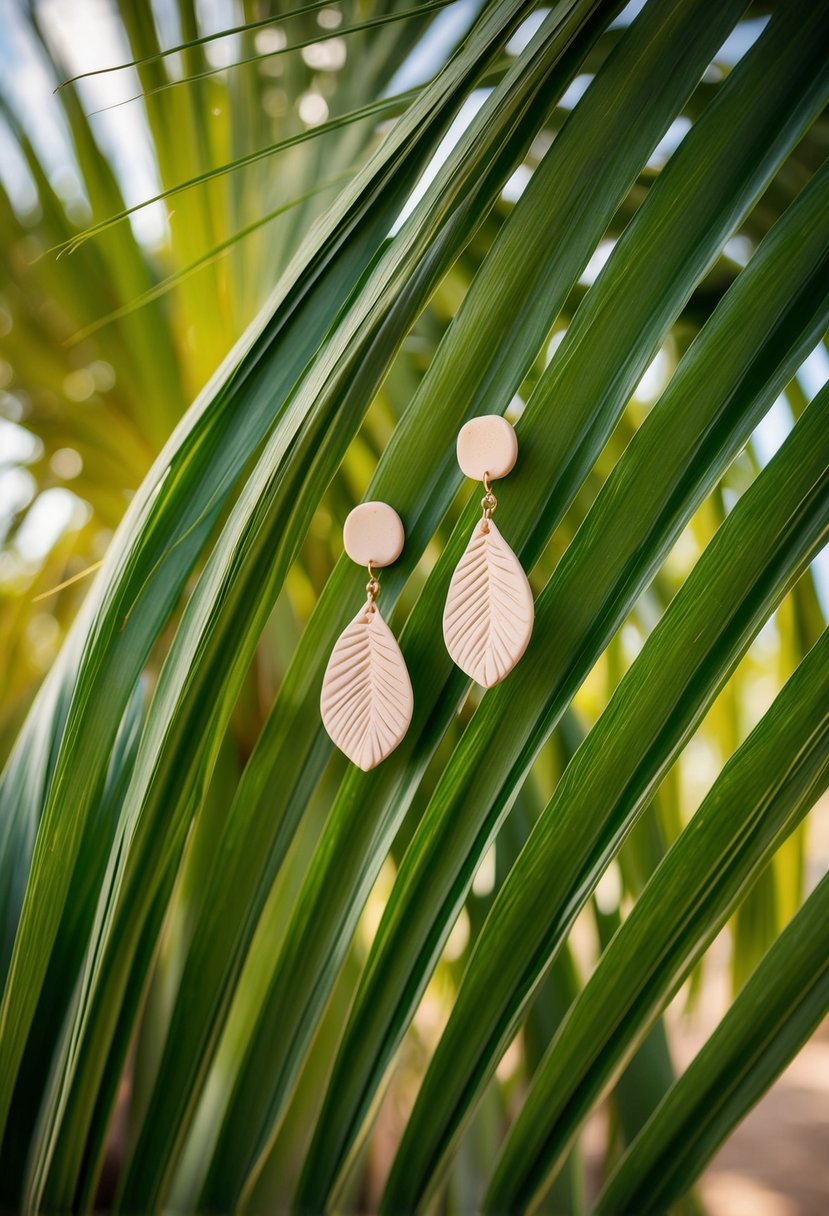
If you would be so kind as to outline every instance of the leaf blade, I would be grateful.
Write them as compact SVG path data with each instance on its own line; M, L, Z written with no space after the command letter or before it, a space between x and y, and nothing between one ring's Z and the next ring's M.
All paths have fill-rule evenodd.
M280 777L275 793L271 763L253 767L241 784L222 850L233 861L218 876L217 889L205 903L209 909L225 908L233 892L253 888L251 903L261 908L271 880L263 866L275 849L286 849L297 820L274 815L274 800L290 798L297 815L327 755L314 703L315 683L322 678L322 658L344 625L349 597L356 594L360 578L349 561L342 560L315 617L322 627L307 629L270 719L273 738L266 738L266 744L279 747ZM429 385L397 429L379 471L368 492L371 497L394 500L406 523L407 543L403 557L383 578L384 603L394 602L406 576L431 535L454 490L454 461L441 450L452 425L451 414L441 413L441 428L431 424L423 439L422 419L453 385L452 398L469 408L459 390L456 362L439 354ZM484 341L477 337L464 368L463 390L479 400L497 374L518 382L548 326L545 313L525 313L531 338L526 351L512 359L493 359L488 328L483 328L494 274L487 281L464 327L465 338L483 331ZM562 40L552 41L544 52L548 67L560 55L574 55L577 63L606 18L607 6L577 5L564 27ZM192 980L181 1005L181 1015L187 1018L189 1041L195 1039L193 1004L205 991L205 972L217 938L227 926L227 917L209 916L200 929L192 954ZM208 1006L210 1043L215 1042L217 1020L222 1015L257 918L246 903L239 909L243 944L232 943L228 965L222 964L217 1002ZM143 1149L134 1166L137 1187L152 1185L150 1169L163 1170L168 1154L151 1148L144 1157ZM145 1124L147 1140L165 1134L161 1117L181 1120L182 1114L170 1110L169 1094L159 1094L158 1108ZM412 441L418 440L421 452L427 439L431 443L426 470L413 470L410 455ZM172 1069L186 1064L186 1057L172 1045L164 1064ZM309 745L301 745L309 732L315 743L314 766L306 766ZM547 285L536 269L530 289L538 293ZM516 276L516 303L527 280ZM188 1095L192 1083L174 1087L175 1094ZM563 82L554 78L549 87L560 89ZM575 37L588 22L582 38ZM182 1128L174 1123L177 1138ZM479 358L486 350L488 362Z
M683 376L674 387L678 411L667 414L646 475L636 476L630 459L623 477L608 484L602 503L582 529L584 566L575 557L582 546L572 547L536 604L536 631L524 664L530 669L513 696L506 684L486 698L439 783L388 904L347 1029L331 1093L351 1137L356 1134L371 1094L380 1081L438 955L475 870L508 806L510 796L556 719L645 581L681 525L746 438L756 418L748 399L760 386L753 339L745 345L746 365L732 365L736 381L746 380L745 390L722 387L722 422L703 423L704 412L714 403L713 366L728 375L726 345L736 355L730 321L717 325L689 364L688 379L688 431L679 422ZM767 408L810 348L825 322L826 300L803 331L803 341L773 370L777 356L771 356L768 381L755 402L761 410ZM694 454L685 474L666 480L666 498L660 507L651 497L668 467L662 445L675 443L679 462ZM778 340L778 269L764 280L770 355ZM322 1184L317 1149L331 1161L331 1138L318 1136L306 1177L309 1188ZM743 273L725 315L742 316L741 291L750 292L754 274ZM800 269L813 288L814 257L821 263L824 237L816 235L817 244ZM785 228L793 247L801 242L799 220L794 213ZM801 285L792 279L790 301L796 313L803 303ZM547 634L563 653L554 656L535 640ZM771 261L782 270L789 257L779 249ZM622 539L622 517L631 525L630 544ZM529 709L529 696L537 697L541 712ZM711 439L709 448L699 442L701 432ZM496 745L501 753L499 768L493 758ZM727 440L725 432L731 424L738 428ZM738 422L739 409L748 407L750 411ZM696 359L701 376L694 389ZM777 54L774 40L764 50ZM762 258L753 269L761 274Z
M711 1038L672 1089L633 1144L597 1200L597 1214L625 1210L628 1195L646 1194L645 1204L671 1202L685 1191L732 1129L764 1093L818 1025L829 1008L829 878L824 878L766 955Z
M495 1168L486 1199L487 1210L502 1211L531 1203L557 1166L570 1135L727 919L752 879L829 783L829 634L825 631L747 740L731 758L686 829L663 860L567 1016L566 1023L546 1052L522 1111L512 1127Z
M354 924L357 911L390 843L395 827L418 778L425 757L443 729L430 720L428 738L424 736L415 773L408 769L404 777L405 791L398 801L392 801L397 795L382 795L390 800L380 804L380 811L375 822L367 821L365 810L369 791L360 780L347 782L334 813L330 833L325 842L328 861L314 868L302 897L292 929L290 951L286 951L273 981L272 999L274 1003L268 1013L269 1025L278 1025L290 1017L290 1025L312 1025L325 995L320 995L322 979L327 983L337 967L337 961ZM573 410L590 411L599 399L595 414L589 413L592 436L599 443L597 418L599 409L614 410L618 401L616 393L623 397L626 383L634 387L658 338L654 337L649 325L660 326L648 308L645 318L631 315L632 301L640 298L638 292L631 295L628 281L631 269L645 264L631 256L617 282L619 294L613 309L614 329L605 335L613 363L620 362L624 371L597 366L596 351L605 347L598 345L593 314L581 328L573 324L572 360L568 368L573 377L549 380L550 394L545 401L547 408L556 398L552 393L558 388L561 403L574 401ZM533 482L519 479L510 506L506 506L509 489L505 484L503 511L509 510L511 520L522 515L522 508L526 502L527 518L519 525L535 532L528 551L525 545L521 552L529 555L544 543L540 533L548 525L549 515L543 515L542 503L546 502L548 510L558 509L590 460L587 454L593 450L577 425L571 425L573 415L561 420L562 430L554 437L541 424L540 415L534 415L539 428L533 432L533 446L522 444L522 462L529 465L528 477L543 477L547 498L534 497ZM690 290L690 285L683 288L692 265L702 267L710 256L711 230L705 227L711 219L699 217L706 237L690 236L689 219L693 212L690 197L681 204L674 197L669 203L665 195L665 211L655 223L654 232L665 233L666 218L682 209L683 221L656 257L653 234L643 235L643 244L653 252L646 265L655 271L666 271L667 296L658 296L658 315L668 317L672 290ZM743 77L735 75L734 94L725 94L738 113L755 117L760 114L772 79L777 48L766 42L759 60L753 62L744 94L737 88ZM722 132L726 142L717 161L716 180L728 197L727 212L731 217L744 205L729 193L735 182L733 174L739 163L739 148L744 145L744 134L732 145L736 119L717 108L722 115ZM438 664L432 659L434 624L425 614L410 634L404 629L404 648L411 671L422 671L427 663L437 672ZM696 201L702 201L707 195L698 191L699 168L689 150L688 158L681 158L681 148L677 158L678 192L688 188ZM801 130L805 117L814 103L809 101L805 112L795 103L796 118L792 115L788 138ZM446 699L446 712L450 715L463 688L455 683ZM276 993L278 985L292 994L291 1009L287 1010ZM782 115L778 98L768 116L769 123L775 124ZM653 298L653 289L642 286L642 303ZM338 881L346 872L349 876L349 886L343 891ZM788 73L779 78L778 84L791 84L792 78ZM741 192L749 188L741 178L737 197L746 198ZM602 307L595 307L602 320L610 320L601 310L608 301L605 297ZM616 330L630 322L631 330L623 335ZM300 986L307 988L308 996L299 999ZM676 254L677 261L668 272L671 254ZM524 420L528 425L532 416L531 403ZM263 1041L270 1041L270 1031L262 1029ZM682 247L683 235L689 235L689 246ZM698 238L701 245L696 253L691 252ZM422 693L418 688L418 705L423 705ZM782 127L772 141L782 137ZM567 473L560 473L559 459ZM315 955L318 960L311 969L311 960ZM600 425L609 424L605 414ZM441 671L439 681L446 679ZM558 368L554 359L551 368ZM589 384L595 375L596 384Z
M0 1124L4 1124L14 1079L76 855L80 831L101 781L117 723L152 643L163 626L233 484L252 453L280 419L285 421L287 392L323 338L328 327L384 243L413 182L490 48L500 45L522 7L516 0L502 7L499 18L484 18L470 52L456 56L439 80L423 93L365 168L343 192L288 267L272 297L201 394L160 455L127 512L82 611L17 744L16 756L26 753L29 736L43 729L42 707L54 708L53 733L61 741L43 760L49 767L28 783L26 817L40 824L0 1012L3 1064L0 1082ZM17 795L14 782L3 786L3 798ZM63 800L73 808L72 816L59 813ZM141 612L132 611L140 593Z

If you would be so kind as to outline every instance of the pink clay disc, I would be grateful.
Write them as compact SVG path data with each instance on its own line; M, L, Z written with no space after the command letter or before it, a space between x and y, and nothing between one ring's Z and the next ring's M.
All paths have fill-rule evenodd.
M514 429L506 419L499 415L485 415L470 419L460 430L457 441L457 460L465 476L481 482L486 473L492 480L503 477L511 471L517 459L517 439Z
M377 568L388 566L400 556L404 542L404 531L402 522L396 511L386 503L377 501L367 501L355 507L346 518L343 531L343 540L345 551L354 562L367 567L370 561Z

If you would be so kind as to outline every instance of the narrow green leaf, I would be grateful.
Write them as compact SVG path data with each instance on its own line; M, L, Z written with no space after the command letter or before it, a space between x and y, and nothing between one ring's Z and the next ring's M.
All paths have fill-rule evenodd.
M264 28L279 25L295 17L301 17L330 6L331 0L309 0L306 4L280 14L230 27L179 43L171 47L158 50L127 61L77 74L63 81L57 88L61 89L80 80L156 63L168 57L204 46L217 40L237 35L247 35ZM431 0L431 4L422 7L442 7L456 0ZM325 30L321 27L316 39L321 40L325 35Z
M458 425L476 406L479 410L494 387L513 393L531 364L570 285L589 256L591 245L584 238L560 260L541 225L550 208L549 192L568 195L556 173L548 171L526 192L472 288L457 319L384 455L369 495L392 499L406 522L407 542L403 559L383 575L383 606L387 612L451 500L459 481L451 441ZM124 1203L146 1205L149 1188L168 1173L196 1104L215 1042L275 869L288 844L307 795L293 797L296 817L286 822L279 814L277 801L296 793L284 770L276 786L270 776L272 753L267 751L267 765L249 767L230 812L200 923L195 927L160 1072L164 1079L152 1100L127 1178ZM328 652L313 625L306 631L271 718L269 741L307 791L311 782L302 767L301 733L319 736L318 695L310 687L320 680ZM524 87L529 122L534 122L562 87L610 15L606 6L578 5L563 24L553 15L527 53L539 60L544 101L535 100L536 119L532 120L530 80ZM315 617L331 640L352 614L365 577L347 558L341 564ZM616 201L615 192L597 205L596 238ZM548 276L549 265L563 266L560 280ZM181 1051L181 1029L186 1027L187 1052ZM415 442L420 457L416 466L410 456ZM472 130L469 143L480 143L481 135ZM312 781L322 762L314 758Z
M278 141L266 147L245 154L225 164L205 170L136 204L121 210L96 224L89 226L67 241L45 252L42 256L55 252L58 256L70 254L87 242L105 232L144 208L258 162L266 158L348 125L377 115L403 111L420 93L421 89L413 89L406 93L370 102L348 113Z
M392 1171L384 1202L385 1211L411 1209L451 1149L484 1079L491 1074L517 1023L527 995L643 806L767 616L820 545L829 517L829 392L813 403L776 459L765 469L717 534L569 768L498 899L478 945L448 1025L430 1065ZM829 198L829 170L816 178L773 230L689 352L661 402L629 446L537 604L537 627L570 652L567 622L583 611L567 584L601 572L584 554L612 542L607 567L618 565L622 586L630 586L632 552L641 555L643 534L664 554L679 528L659 543L664 528L682 524L746 436L726 434L736 402L759 389L761 408L771 403L780 388L777 341L790 351L792 323L778 311L781 265L802 241L804 220L818 225ZM474 808L478 834L460 865L434 861L436 843L445 848L445 806L433 801L397 880L408 898L389 901L389 930L380 925L378 955L396 940L411 979L395 1011L396 1027L410 1015L416 995L412 972L428 974L497 817L479 813L480 799L469 797L474 771L467 780L465 805ZM804 349L827 319L827 241L822 231L808 261L789 290L795 316L808 298ZM541 644L534 647L532 677L523 681L521 706L511 705L506 682L481 708L493 707L476 741L479 748L508 706L511 735L537 677L546 704L534 726L536 740L550 719L549 675ZM773 355L769 379L762 383L757 349L729 372L728 346L735 355L737 317L746 333L744 299L759 307L764 294L771 313L765 356ZM414 892L433 909L435 886L444 899L437 916L415 934L409 900ZM755 290L754 274L776 265L764 291ZM525 770L519 754L513 763L513 784ZM633 544L618 543L629 525L636 532ZM666 494L654 516L651 496ZM689 388L693 409L679 409ZM551 893L549 875L562 876ZM782 382L792 373L786 359ZM370 994L364 985L356 1001Z
M353 174L347 173L319 183L311 189L262 216L209 250L189 265L161 280L153 286L120 307L105 314L71 335L66 341L66 346L74 346L107 325L158 299L203 268L213 263L231 251L237 243L288 211L318 194L340 185Z
M117 725L145 658L168 616L236 478L264 437L281 420L289 435L299 424L286 408L289 391L376 254L448 122L488 59L497 53L525 7L525 0L508 0L482 18L466 46L415 103L303 245L262 313L214 376L161 453L115 535L104 564L20 736L9 770L12 774L33 737L49 740L39 753L48 771L29 769L23 790L31 800L21 813L24 821L40 824L0 1012L0 1126L4 1125L15 1077L63 907L83 827L101 787ZM4 779L3 802L20 793L19 783Z
M427 0L418 7L384 14L331 30L319 29L310 37L292 43L281 48L251 55L224 65L209 68L189 74L179 79L166 80L137 94L90 112L90 117L157 94L182 85L191 85L196 82L245 65L287 54L333 38L340 38L357 32L369 30L401 20L425 16L445 7L456 0ZM328 126L322 124L314 129L320 133Z
M98 891L115 835L119 809L135 763L144 708L145 688L140 680L129 703L115 741L101 798L88 825L83 845L85 865L74 872L67 901L67 910L61 922L45 985L46 991L72 992L94 915ZM29 1147L29 1140L41 1097L44 1045L59 1041L65 1010L64 1003L41 998L35 1015L32 1032L17 1080L13 1116L0 1158L0 1202L12 1210L18 1206L18 1196L13 1190Z
M655 410L636 437L537 604L535 634L527 654L531 671L514 687L508 681L486 697L441 780L399 874L360 986L332 1081L331 1103L351 1111L357 1125L414 1010L479 863L510 803L511 796L560 713L692 513L809 350L829 318L829 297L818 282L826 267L826 232L818 219L829 195L828 173L821 188L804 197L725 298ZM796 271L790 257L802 245L804 214L816 225L812 249ZM319 1177L309 1166L308 1179ZM744 322L749 307L753 323Z
M510 519L521 553L531 562L597 453L681 301L772 168L765 155L795 139L826 96L826 77L809 77L806 96L791 93L804 85L804 76L790 69L816 44L814 32L793 21L762 41L728 81L708 123L703 119L673 159L579 313L522 421L522 471L504 485L502 510ZM412 764L413 743L405 743L380 771L365 778L350 773L301 897L290 933L271 980L270 995L235 1105L237 1134L244 1139L253 1090L268 1089L276 1112L290 1090L291 1074L312 1032L361 907L425 763L465 687L455 679L437 716L433 704L449 673L435 646L445 586L475 511L459 527L436 568L428 608L407 624L402 641L408 664L418 679L413 740L417 740L416 763ZM281 719L280 781L293 768L304 723L296 720L296 707L309 702L291 682L290 714ZM578 586L573 603L601 602L603 582L591 577ZM583 645L574 641L558 651L561 666ZM710 165L710 190L698 189L705 165ZM548 427L544 414L555 403L556 428ZM256 775L265 790L268 769L264 762ZM280 796L285 785L269 792L268 807ZM562 687L560 680L549 676L545 690ZM450 824L464 799L446 813ZM279 1052L281 1075L276 1071L275 1054Z
M486 1207L493 1213L527 1207L542 1192L582 1120L643 1037L651 1023L721 928L753 877L822 792L829 779L829 632L825 632L748 739L730 760L689 825L666 856L631 913L607 949L589 983L574 1004L540 1066L524 1106L503 1147L487 1194Z
M123 814L123 833L129 847L121 852L102 893L73 1033L56 1067L55 1100L37 1145L30 1202L58 1206L70 1201L83 1160L82 1147L97 1099L104 1057L117 1021L145 918L179 856L190 815L199 806L226 725L260 633L323 490L333 474L401 340L438 281L491 204L532 137L541 117L529 104L544 88L558 57L555 37L537 37L485 104L394 241L389 244L348 308L342 312L289 401L284 425L276 427L246 483L189 602L161 674Z
M762 961L713 1035L664 1100L626 1154L597 1201L595 1212L603 1216L623 1212L647 1213L666 1210L687 1190L725 1139L785 1068L829 1011L829 875L824 878Z

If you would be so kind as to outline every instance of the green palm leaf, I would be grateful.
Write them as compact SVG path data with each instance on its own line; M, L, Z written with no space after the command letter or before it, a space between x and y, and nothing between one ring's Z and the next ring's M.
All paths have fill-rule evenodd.
M123 811L123 831L130 847L106 880L93 936L102 942L89 956L72 1038L67 1038L54 1079L62 1100L54 1103L51 1125L41 1128L33 1188L51 1188L50 1201L61 1203L74 1192L82 1142L94 1110L103 1062L101 1045L110 1040L144 922L165 882L169 893L188 820L214 764L218 744L259 635L321 492L340 462L348 442L401 339L458 249L492 199L491 161L504 157L504 172L533 133L516 132L513 114L526 112L527 100L543 90L550 68L559 57L558 23L551 22L552 37L537 38L452 156L395 243L382 254L351 310L343 311L307 374L292 392L282 422L272 432L255 471L248 480L192 596L161 675L149 717L154 729L145 735ZM441 217L454 219L440 240ZM461 177L454 167L464 157L468 171ZM424 226L423 213L432 213L432 223ZM147 867L156 879L146 884Z
M647 798L764 620L821 543L829 520L828 451L818 437L827 435L828 390L813 402L780 452L731 513L672 604L571 765L498 897L407 1126L384 1199L385 1210L407 1210L420 1196L449 1150L474 1093L516 1029L517 1017L541 971ZM557 883L556 898L551 898L549 875L570 874L570 884ZM475 1031L469 1028L469 1009L475 1010ZM809 448L814 462L803 459Z
M595 1212L646 1211L663 1210L686 1190L722 1141L790 1061L829 1010L829 980L827 976L827 927L829 923L829 879L824 878L758 967L725 1018L679 1082L670 1091L630 1149L599 1198Z
M829 692L829 633L825 632L742 747L734 755L691 822L657 870L638 903L602 957L601 964L574 1005L534 1078L533 1087L502 1151L489 1188L487 1204L495 1212L527 1206L556 1167L566 1144L603 1085L618 1071L661 1006L665 1004L740 899L751 878L797 824L829 782L829 724L825 709Z
M382 498L392 485L407 524L407 549L402 570L390 571L384 581L385 605L418 555L419 513L423 513L426 534L432 530L457 481L450 471L451 441L466 394L482 399L501 382L506 395L513 391L544 336L544 330L606 221L621 188L609 173L614 156L623 157L628 149L621 135L630 129L632 113L622 108L591 159L574 179L567 166L580 160L585 128L575 120L571 137L550 153L479 276L383 461L369 493ZM312 772L299 745L306 722L297 718L296 705L308 703L307 728L319 740L319 725L312 698L328 648L347 619L361 577L344 561L320 605L302 643L248 773L244 777L221 851L225 865L215 873L215 887L207 904L204 928L197 927L192 957L182 981L181 1016L193 1034L194 1002L203 1001L207 992L206 973L218 934L233 932L228 903L247 889L243 881L265 863L268 882L290 839L291 819L302 804ZM601 164L608 180L606 201L598 194L594 202L594 229L585 231L581 255L572 239L563 255L539 222L554 207L564 232L580 195ZM451 412L444 406L439 426L430 426L430 451L434 451L428 482L419 468L411 468L410 446L450 392L454 403ZM612 96L627 65L622 62L585 110L585 126L606 125L607 96ZM634 156L644 157L667 119L654 112L653 127L632 133ZM282 797L290 795L288 823L275 814L271 772L280 771ZM176 1045L178 1034L170 1032L168 1068L187 1067ZM494 341L506 332L514 333L512 363ZM242 931L248 935L254 922L249 904L241 903ZM659 43L641 69L644 80L663 53ZM509 272L511 285L495 310L492 297ZM293 794L285 780L289 770L301 774L301 790ZM427 600L431 628L442 581L433 580L440 589ZM412 502L401 496L405 470L409 470ZM551 257L559 278L544 274L544 255ZM420 721L429 716L421 694L418 699ZM157 1120L148 1120L148 1135L159 1134ZM445 570L454 555L449 550L439 565ZM528 516L537 508L531 498L524 507ZM304 951L303 972L309 977L308 954ZM313 744L321 759L330 749ZM429 645L431 663L440 658ZM353 855L359 856L359 846L352 840ZM146 1177L146 1162L139 1172Z
M829 526L829 387L821 389L829 306L826 8L795 0L766 11L710 0L565 0L541 11L527 0L379 0L262 8L121 2L107 12L108 63L73 43L86 9L64 19L39 1L12 6L0 42L0 143L15 155L0 171L0 413L0 513L0 642L10 657L0 677L0 955L0 1203L12 1210L413 1210L439 1195L447 1209L584 1208L580 1129L612 1086L606 1161L629 1148L599 1207L677 1201L724 1137L809 1032L824 1003L816 893L799 915L809 845L798 826L826 777L824 585L807 570ZM499 489L498 523L534 582L537 626L526 657L499 688L474 694L439 642L447 584L480 508L455 468L454 435L466 419L495 410L517 420L521 461ZM339 554L339 520L364 496L390 501L405 520L406 552L382 577L382 604L411 672L416 708L407 738L379 769L364 775L335 754L318 718L319 682L334 641L359 604L365 575ZM692 1001L707 991L698 960L732 913L736 985L790 923L687 1076L674 1082L665 1001L689 973ZM39 70L69 189L21 98L14 42ZM694 751L664 780L695 731L718 763L734 754L687 828ZM35 555L38 526L56 487L74 522ZM758 669L783 690L745 744ZM118 128L151 151L140 189L129 176L144 154L111 141ZM582 908L604 955L597 961L573 925ZM750 1006L757 983L773 993L767 1010Z
M803 222L793 214L781 246L772 241L769 264L759 255L721 306L687 364L687 383L679 371L659 414L654 414L641 433L653 435L640 464L632 446L593 516L584 525L583 557L577 539L537 607L536 640L529 654L549 730L578 677L563 665L574 655L586 671L641 587L650 558L640 539L647 532L663 554L715 476L742 443L758 416L751 411L768 407L827 321L826 300L806 322L801 345L782 366L777 366L775 333L788 332L785 325L778 331L781 271L801 239ZM535 734L526 680L516 705L508 697L470 740L469 750L458 749L441 782L393 893L350 1023L331 1090L331 1122L354 1135L446 937L466 885L508 806L511 785L526 769L527 759L516 759L520 722L529 735L527 750L538 748L542 736ZM746 338L747 363L734 344L731 317L744 316L742 290L753 293L753 271L765 280L766 319L754 316L772 340L769 350L772 378L753 402L746 385L760 386L754 354L762 340L759 329ZM672 443L681 462L699 453L700 472L723 437L707 412L718 400L723 419L738 427L695 489L682 507L667 452ZM826 235L815 232L815 246L791 285L791 303L799 314L805 286L812 282L813 258L821 259ZM324 1187L322 1154L335 1163L333 1136L321 1133L306 1174L309 1187ZM664 476L667 495L652 512L661 529L667 522L667 504L677 511L671 532L661 534L647 521L646 504ZM585 654L584 624L594 603L599 631ZM720 397L712 388L715 364L724 377ZM496 738L500 723L511 722L506 745ZM496 800L494 794L501 773L510 774ZM757 83L768 78L759 61ZM689 431L679 425L678 414L688 418ZM736 419L739 408L750 410L741 423ZM624 528L630 528L630 547L622 540ZM286 985L293 999L300 982ZM815 217L824 203L814 195ZM712 443L704 457L703 435ZM547 637L557 639L552 654ZM340 852L330 870L343 862ZM441 898L448 902L435 914Z
M228 359L157 460L119 530L63 657L63 671L55 667L49 682L74 686L72 703L62 735L72 743L56 757L0 1012L4 1066L0 1071L0 1124L4 1123L13 1078L60 913L82 824L96 789L96 778L118 722L118 688L127 697L152 641L166 619L240 469L268 432L275 452L295 436L301 419L285 397L353 288L354 274L366 272L418 173L413 151L419 143L425 158L434 149L436 137L487 54L498 50L521 9L517 0L482 22L466 54L455 59L424 105L415 104L369 166L342 195L281 284L276 299ZM368 215L372 218L348 241L342 242L359 213ZM56 730L39 711L31 719L31 731ZM74 813L67 818L59 808L71 799ZM18 745L22 751L32 746L26 737ZM40 899L39 887L49 891L49 899ZM94 695L105 686L106 698ZM141 612L133 611L140 596Z

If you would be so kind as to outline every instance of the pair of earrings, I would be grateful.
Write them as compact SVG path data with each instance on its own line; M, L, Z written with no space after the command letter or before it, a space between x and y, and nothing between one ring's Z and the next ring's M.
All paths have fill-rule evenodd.
M492 520L497 501L489 483L511 472L517 457L517 440L512 427L500 414L473 418L461 428L457 442L457 459L464 475L483 482L482 515L454 572L448 592L443 619L444 640L453 662L485 689L495 685L511 671L528 647L535 615L531 590L523 568ZM354 561L368 568L367 601L336 642L324 676L320 701L323 724L335 745L365 772L375 767L402 741L411 720L414 705L411 683L400 648L376 606L380 586L374 571L392 564L401 554L405 537L402 522L392 507L382 502L366 502L356 507L345 520L343 538L345 551Z

